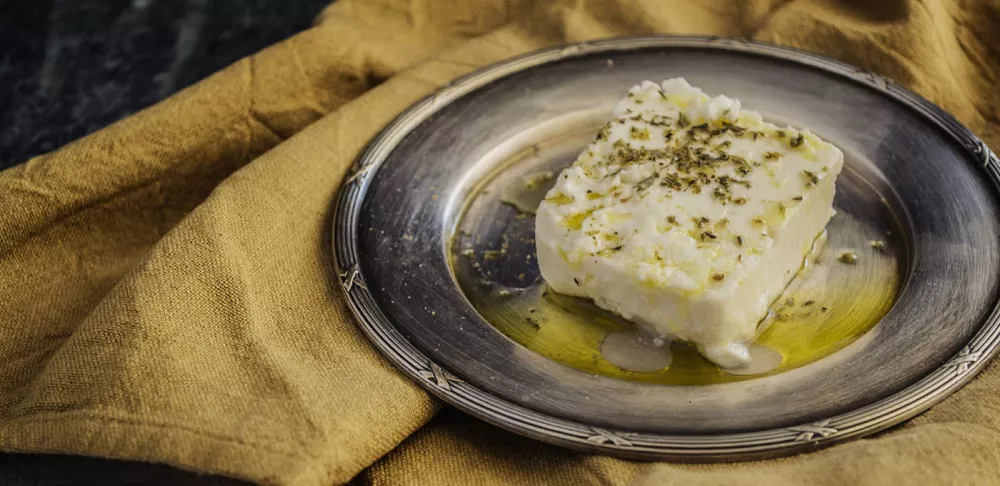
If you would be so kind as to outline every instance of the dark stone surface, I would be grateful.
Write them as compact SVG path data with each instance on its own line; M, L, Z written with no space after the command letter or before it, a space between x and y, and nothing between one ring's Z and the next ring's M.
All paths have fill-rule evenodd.
M5 454L0 456L0 485L14 486L71 485L81 484L96 485L139 485L164 486L171 485L214 486L241 486L249 483L222 477L196 474L162 465L108 460L70 456Z
M249 54L310 26L317 13L331 0L0 0L0 169L10 167L94 131L154 103ZM0 454L0 485L99 484L243 484L232 480L184 472L167 466L66 456L15 454Z
M310 26L317 13L331 0L0 0L0 170L54 149L139 110L253 52Z

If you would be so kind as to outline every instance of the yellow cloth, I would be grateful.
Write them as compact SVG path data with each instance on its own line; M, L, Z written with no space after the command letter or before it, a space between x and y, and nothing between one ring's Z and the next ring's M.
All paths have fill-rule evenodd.
M640 463L583 454L539 444L480 423L440 405L381 359L356 328L335 288L328 250L329 205L347 168L366 142L407 105L457 76L484 65L552 44L625 34L658 33L742 36L822 53L886 75L945 107L995 147L1000 143L1000 4L992 0L590 1L339 0L322 15L316 27L242 61L159 104L84 139L0 175L0 450L80 454L155 462L269 483L315 485L356 481L375 484L880 484L903 483L999 484L1000 465L1000 366L996 363L958 393L912 421L880 436L793 458L731 465Z

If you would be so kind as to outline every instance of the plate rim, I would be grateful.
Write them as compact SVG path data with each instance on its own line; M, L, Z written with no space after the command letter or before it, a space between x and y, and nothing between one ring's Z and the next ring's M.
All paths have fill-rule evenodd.
M377 170L395 146L413 128L444 105L495 80L533 67L573 57L650 48L706 48L786 60L811 67L866 85L906 105L943 130L977 160L996 193L1000 193L1000 161L985 143L944 109L878 74L823 56L787 47L732 37L656 35L617 37L545 48L494 63L457 78L409 106L380 131L355 160L334 198L331 234L332 260L342 294L358 326L384 357L423 389L462 411L501 428L554 445L628 458L697 461L730 461L769 458L813 450L881 431L911 418L938 403L970 381L1000 351L1000 301L964 346L940 367L896 393L874 403L820 420L793 426L724 434L673 434L617 430L552 416L495 396L464 381L429 358L406 339L377 305L373 294L367 289L358 261L357 219L362 201Z

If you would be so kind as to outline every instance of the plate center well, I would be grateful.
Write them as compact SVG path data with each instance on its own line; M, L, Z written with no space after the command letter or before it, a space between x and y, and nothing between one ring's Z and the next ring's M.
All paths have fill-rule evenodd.
M907 257L906 233L896 215L902 206L891 192L872 163L845 149L845 167L837 182L836 215L829 224L827 241L810 264L774 306L755 347L762 359L760 365L738 373L725 372L700 356L691 346L677 342L664 344L637 333L633 325L585 300L558 295L548 290L541 278L535 255L533 211L562 169L568 166L593 137L607 115L602 109L569 114L515 137L478 161L474 172L479 179L468 183L449 250L453 275L468 300L489 323L512 340L541 355L578 370L630 381L676 385L700 385L742 381L791 370L838 352L873 328L892 306L904 282ZM840 262L839 255L851 251L858 257L853 264Z

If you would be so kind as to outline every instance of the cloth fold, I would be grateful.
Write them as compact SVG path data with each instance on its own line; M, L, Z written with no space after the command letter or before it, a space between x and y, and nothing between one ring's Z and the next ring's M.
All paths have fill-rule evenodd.
M315 27L237 63L157 105L61 149L0 173L0 328L0 450L76 454L154 462L273 484L580 484L584 483L635 484L876 484L921 482L1000 484L1000 367L994 364L962 390L924 414L887 433L802 456L762 462L718 465L641 463L571 452L517 437L447 409L399 374L375 352L354 324L336 288L329 255L330 205L345 172L364 145L410 103L478 67L545 46L618 35L659 33L741 36L821 53L893 78L947 109L996 148L1000 139L1000 99L992 93L1000 75L1000 4L987 0L890 0L879 2L819 0L685 1L630 0L533 2L526 0L339 0L321 15Z

